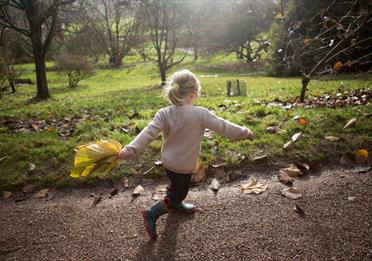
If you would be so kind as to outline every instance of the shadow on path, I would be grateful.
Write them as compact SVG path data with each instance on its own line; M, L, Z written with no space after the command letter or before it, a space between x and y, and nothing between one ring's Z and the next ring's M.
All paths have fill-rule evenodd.
M181 223L194 217L193 215L187 216L175 213L168 213L164 231L160 231L158 226L158 236L157 240L152 240L150 239L146 242L145 242L140 246L137 254L135 260L175 260L176 255L178 231Z

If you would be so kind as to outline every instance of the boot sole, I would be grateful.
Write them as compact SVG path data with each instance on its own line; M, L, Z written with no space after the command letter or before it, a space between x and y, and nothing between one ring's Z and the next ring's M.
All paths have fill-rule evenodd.
M141 213L144 221L145 227L145 229L147 233L150 237L152 239L156 239L157 237L157 235L152 233L148 223L147 221L146 212L145 210L141 210Z

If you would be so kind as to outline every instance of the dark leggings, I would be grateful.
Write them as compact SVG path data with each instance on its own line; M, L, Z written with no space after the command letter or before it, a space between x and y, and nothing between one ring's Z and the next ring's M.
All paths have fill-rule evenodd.
M170 202L170 209L175 208L175 206L182 202L186 197L188 193L191 178L191 174L182 174L173 172L167 169L165 169L167 177L170 179L170 186L168 186L167 195L168 198Z

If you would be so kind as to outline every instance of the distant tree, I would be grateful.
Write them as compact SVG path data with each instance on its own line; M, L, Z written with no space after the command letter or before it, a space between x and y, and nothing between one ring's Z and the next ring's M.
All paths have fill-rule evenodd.
M118 68L122 65L122 61L129 53L136 44L140 36L139 27L140 24L136 18L136 11L138 7L137 1L133 0L86 0L86 12L78 15L83 17L83 22L84 26L80 29L88 29L87 32L91 31L96 31L96 38L99 37L99 44L104 46L106 54L109 56L109 62L114 68Z
M266 0L256 1L258 0L235 0L232 4L232 9L225 38L226 44L237 53L237 58L242 60L246 63L251 63L260 59L262 51L268 52L270 45L267 39L267 35L263 36L262 33L266 33L274 19L274 15L273 13L275 6L272 1Z
M0 0L0 25L14 30L30 38L32 44L34 60L35 61L37 84L37 93L36 98L41 99L47 99L50 95L47 81L45 59L58 25L58 12L63 7L74 2L76 0Z
M287 30L286 45L283 51L283 62L288 66L296 66L300 71L302 75L302 86L300 96L300 102L304 101L307 88L309 81L322 75L337 72L343 68L347 69L364 68L372 68L372 48L371 44L372 40L372 2L356 0L345 2L334 1L328 1L327 5L321 5L316 12L313 12L309 20L306 20L301 17L297 20L293 20L290 22ZM300 8L306 8L307 3L300 3L297 1L292 7L291 12L296 12ZM327 4L323 0L321 4Z
M181 54L176 52L180 39L181 32L184 27L184 22L188 13L188 10L186 5L180 1L172 0L141 0L142 7L142 11L141 15L144 22L143 30L145 30L145 34L149 34L153 48L155 49L155 57L145 51L145 47L139 51L150 60L156 62L158 66L160 74L162 85L164 85L166 81L166 73L169 69L183 61L187 54L187 50L184 50Z
M0 27L0 88L2 89L6 89L6 87L11 87L13 93L17 92L16 91L14 80L15 79L16 71L14 65L14 59L11 53L9 43L6 43L4 37L5 33L8 29L4 27Z
M61 72L66 74L68 76L69 88L73 88L77 87L78 83L83 79L89 75L93 73L93 69L91 65L84 56L80 55L66 54L62 54L64 55L59 55L55 57L55 61L57 66L57 70Z

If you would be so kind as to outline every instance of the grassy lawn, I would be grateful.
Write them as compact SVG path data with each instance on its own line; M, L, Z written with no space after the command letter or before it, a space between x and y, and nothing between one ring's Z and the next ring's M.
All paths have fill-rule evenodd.
M138 63L134 58L132 63L119 70L97 70L94 75L84 81L75 89L68 89L65 76L52 71L48 72L48 77L52 98L46 102L32 103L28 101L35 95L35 86L20 86L16 95L7 95L0 100L0 119L12 117L20 121L32 120L37 123L52 120L65 123L73 128L73 134L67 137L62 137L59 129L37 130L30 132L13 132L4 125L0 125L0 158L7 156L0 164L0 189L14 188L31 182L39 184L59 187L67 185L77 185L93 182L97 179L75 180L68 177L72 165L74 149L77 145L100 139L115 139L125 144L132 140L138 130L144 128L154 115L158 109L169 104L162 97L161 89L157 87L159 80L157 69L153 64ZM213 110L219 115L235 123L247 126L253 130L256 136L252 142L248 140L233 142L218 135L203 141L201 160L207 167L217 158L224 158L231 167L250 162L254 157L266 154L271 162L275 162L282 158L309 163L337 159L343 152L353 152L358 149L372 149L372 118L362 115L372 112L372 105L368 105L339 108L294 108L286 110L278 107L269 107L264 104L276 100L284 101L294 99L299 95L300 78L277 78L244 74L231 65L231 70L214 68L213 71L205 71L208 66L224 64L233 60L231 56L213 57L194 64L189 58L180 68L189 68L199 76L202 84L202 95L196 104ZM333 95L341 91L371 88L372 78L355 79L344 77L324 80L314 80L310 82L308 96L310 98L327 93ZM145 172L160 155L161 135L151 144L137 161L117 168L111 174L115 179L134 173L134 166L141 163L140 173ZM226 97L226 80L237 79L247 80L248 97ZM283 144L289 140L293 134L302 131L304 135L291 150L283 150ZM25 72L21 77L35 79L33 65L20 65ZM287 132L280 134L267 134L266 127L278 125ZM345 129L342 128L351 117L357 117L356 127ZM293 118L296 116L305 117L308 123L300 126ZM331 142L324 139L326 135L338 136L341 140ZM27 171L30 162L36 166L33 171ZM154 171L153 176L162 175L162 171ZM247 158L242 162L239 153ZM82 116L84 120L74 121Z

